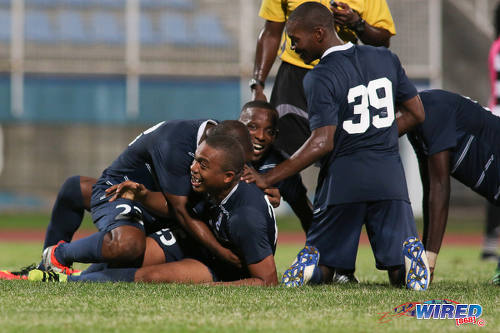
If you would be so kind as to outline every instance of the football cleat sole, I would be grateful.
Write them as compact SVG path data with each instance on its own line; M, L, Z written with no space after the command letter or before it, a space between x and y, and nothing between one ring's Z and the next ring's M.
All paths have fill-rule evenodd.
M12 272L5 270L1 270L0 273L0 280L27 280L27 276L17 275L12 273Z
M309 282L313 274L314 270L318 265L320 255L318 250L314 247L310 246L305 246L298 254L296 258L290 267L284 273L281 280L281 284L287 287L299 287Z
M421 291L425 290L429 287L430 279L430 272L426 254L422 242L416 237L410 237L403 242L403 250L405 261L405 284L406 288Z

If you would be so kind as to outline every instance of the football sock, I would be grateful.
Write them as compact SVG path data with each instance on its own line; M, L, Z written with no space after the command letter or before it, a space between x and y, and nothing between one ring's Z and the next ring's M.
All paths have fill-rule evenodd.
M51 220L50 221L46 233L44 245L43 249L56 244L61 240L68 242L70 242L74 234L81 224L84 213L84 203L80 186L80 176L72 176L65 181L59 192L52 210Z
M128 282L134 282L135 273L139 268L113 268L111 269L106 269L94 272L82 274L79 276L68 276L68 281L73 282Z
M323 283L323 275L321 270L319 266L315 266L313 273L309 282L309 284L319 284Z
M62 265L69 266L74 262L89 263L99 263L103 261L102 254L102 245L104 237L107 233L104 231L100 231L89 236L69 243L62 243L56 248L54 254L56 258Z
M108 268L108 263L93 263L85 270L80 274L86 274L94 272L101 271Z

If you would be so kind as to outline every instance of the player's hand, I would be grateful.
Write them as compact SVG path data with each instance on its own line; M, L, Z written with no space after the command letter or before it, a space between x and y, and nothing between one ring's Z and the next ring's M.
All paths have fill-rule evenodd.
M264 190L264 192L267 196L269 201L274 208L275 208L279 207L281 199L281 197L280 192L278 188L268 188Z
M226 261L235 266L239 268L243 267L241 261L238 256L236 256L233 252L226 248L222 248L217 254L222 260Z
M129 180L121 183L110 187L105 191L107 195L111 196L109 200L111 202L119 198L123 198L135 201L141 202L147 194L148 191L146 187L142 184L137 183Z
M330 7L334 15L335 24L341 26L348 26L358 21L359 21L360 17L358 13L352 9L351 9L349 5L343 2L336 2L335 1L336 5Z
M264 190L270 187L265 177L265 174L260 174L253 168L246 165L245 165L243 173L241 180L246 182L249 183L255 183L260 189Z
M264 93L264 90L262 86L258 85L257 84L253 90L252 88L252 100L258 100L262 101L267 102L267 99Z

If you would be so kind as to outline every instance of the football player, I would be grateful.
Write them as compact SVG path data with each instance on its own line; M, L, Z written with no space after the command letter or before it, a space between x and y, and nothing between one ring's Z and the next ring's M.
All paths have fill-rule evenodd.
M281 152L274 148L273 143L278 135L277 128L278 113L274 107L269 103L262 101L252 101L245 104L242 108L239 120L245 124L249 130L251 136L253 147L253 155L251 165L258 173L266 173L282 162L286 159ZM312 206L307 196L307 191L299 174L295 174L271 186L280 190L280 195L290 206L300 221L303 229L307 234L312 218ZM268 193L269 189L265 189L264 192Z
M295 154L266 174L247 173L243 179L256 182L259 187L264 188L298 172L316 161L322 161L314 203L313 221L307 235L306 246L298 255L296 260L283 276L282 283L288 286L299 286L305 283L324 283L332 281L334 272L340 270L353 271L362 224L366 226L378 268L388 270L390 283L400 286L404 281L407 288L423 290L429 286L429 275L423 246L417 237L417 231L408 197L404 173L398 150L398 127L410 128L424 119L424 111L416 89L407 78L398 58L387 49L345 44L339 39L333 27L334 18L329 10L320 4L307 1L292 12L286 25L287 32L292 42L292 49L307 63L321 58L320 62L303 79L307 99L311 136ZM404 113L396 122L394 103L400 104Z
M240 264L238 257L217 242L204 223L191 217L186 208L187 196L190 191L190 178L187 172L192 161L194 152L197 146L205 137L209 128L213 127L212 132L221 132L236 131L249 140L248 130L238 121L226 121L216 127L214 121L197 120L195 121L178 121L162 122L140 134L116 160L105 171L93 187L91 203L92 218L99 232L85 238L68 243L61 242L44 250L42 258L45 268L67 273L70 265L74 262L95 263L105 262L117 265L140 265L143 258L146 242L144 227L147 214L174 218L199 241L215 254L236 265ZM110 202L110 189L127 180L145 184L152 184L153 190L144 191L141 202L120 198ZM136 171L147 164L151 172L138 175ZM250 154L251 148L249 143L245 148Z
M450 192L450 176L456 179L497 206L500 205L500 119L471 99L457 94L442 90L427 90L419 93L426 113L426 120L408 133L408 137L417 155L423 187L423 211L424 223L423 240L429 262L431 272L434 271L438 254L442 243L448 216Z
M202 220L206 221L219 241L240 256L243 266L239 268L215 257L202 253L173 262L139 268L122 268L106 269L95 272L85 272L79 276L36 270L30 271L29 280L40 281L124 281L195 283L214 282L235 285L276 285L278 281L274 259L277 236L277 230L273 208L264 194L253 184L247 184L239 180L243 171L244 161L244 154L238 142L232 137L220 135L210 135L197 149L191 168L191 183L194 191L203 194L201 202L193 209ZM135 196L142 196L141 189L132 181L120 184L116 189L110 201L114 202L123 196L135 200Z

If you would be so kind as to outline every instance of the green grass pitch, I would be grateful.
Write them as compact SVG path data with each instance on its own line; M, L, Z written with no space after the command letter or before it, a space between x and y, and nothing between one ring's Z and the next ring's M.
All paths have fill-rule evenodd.
M428 292L417 292L393 288L388 285L386 273L375 269L370 247L362 246L358 254L357 275L362 282L358 285L345 285L306 287L297 289L242 287L224 287L181 285L106 283L36 283L25 281L0 281L0 332L7 332L170 332L411 332L453 332L460 330L479 332L500 332L500 288L489 284L496 263L478 261L479 247L444 247L439 257L437 275L433 284ZM462 303L474 303L482 305L486 326L480 327L469 324L457 328L453 320L418 320L413 317L395 317L390 323L378 323L381 313L389 312L397 305L412 301L421 301L446 298ZM0 243L0 268L5 269L14 269L38 260L41 247L40 243ZM284 272L301 245L278 245L276 259L279 273Z

